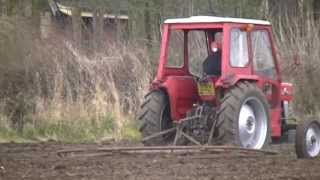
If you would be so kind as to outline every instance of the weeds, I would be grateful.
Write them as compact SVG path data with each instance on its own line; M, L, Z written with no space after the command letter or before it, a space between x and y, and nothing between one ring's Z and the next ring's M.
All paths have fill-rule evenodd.
M58 123L53 123L51 124L47 122L35 125L30 123L25 124L23 132L20 134L8 127L0 126L0 142L6 142L10 141L17 142L33 142L46 141L63 142L76 143L97 142L101 142L113 140L117 139L115 131L115 120L112 116L107 116L97 124L92 124L90 121L84 120L76 122L69 122L69 120L62 120ZM125 123L121 133L121 138L133 140L137 140L139 138L139 134L135 126L129 123Z
M126 137L135 139L139 137L136 127L131 121L133 120L143 94L152 71L146 50L133 43L125 45L120 45L115 43L105 44L106 49L102 52L92 54L88 56L62 32L52 32L51 38L43 39L39 37L29 38L33 30L32 24L23 19L9 18L0 20L12 25L12 27L7 26L2 28L1 37L0 70L0 100L1 128L0 137L10 140L16 137L24 139L66 141L74 142L81 141L97 141L108 138L120 139ZM20 24L26 28L17 28Z

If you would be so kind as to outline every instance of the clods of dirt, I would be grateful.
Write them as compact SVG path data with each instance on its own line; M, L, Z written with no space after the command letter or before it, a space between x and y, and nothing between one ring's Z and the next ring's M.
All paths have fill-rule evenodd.
M190 179L203 180L246 180L251 179L268 180L272 179L287 180L320 180L320 159L306 160L298 160L290 149L283 151L287 148L280 148L282 153L275 155L267 155L256 153L240 153L237 151L231 151L221 152L213 154L209 153L194 154L190 153L182 154L155 153L149 154L111 153L76 156L58 156L57 152L68 149L84 149L93 150L98 148L118 146L122 143L94 144L58 144L52 143L30 144L10 144L0 144L0 180L15 180L22 179L33 180L42 179L51 180L55 179L72 180L88 179L93 180L131 180L162 180L181 179L186 180ZM126 142L123 146L133 146L133 144Z

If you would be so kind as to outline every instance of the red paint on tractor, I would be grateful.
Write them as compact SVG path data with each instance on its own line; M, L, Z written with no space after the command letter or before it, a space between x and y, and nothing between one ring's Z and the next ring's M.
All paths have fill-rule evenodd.
M189 30L223 29L223 40L221 68L221 76L213 79L212 80L216 88L221 90L231 88L239 82L246 81L255 82L260 89L265 92L270 106L270 122L272 129L272 137L281 137L281 101L290 101L292 98L292 85L287 83L281 83L281 79L278 60L275 51L275 47L272 36L272 29L270 25L255 25L254 30L263 30L268 32L270 42L271 42L272 51L276 72L276 78L272 79L256 74L253 68L253 56L250 32L248 32L248 40L249 62L246 67L238 68L232 67L229 62L230 56L230 33L233 28L241 28L245 25L241 23L197 23L185 24L181 23L179 24L165 24L163 25L161 49L158 69L156 78L152 84L152 89L160 89L166 92L170 100L171 118L175 121L185 117L187 111L191 109L194 103L196 103L201 100L197 92L197 86L193 75L191 75L188 69L188 58L184 58L184 65L180 68L170 68L166 67L168 52L168 44L170 40L170 31L175 30L184 30L186 35ZM186 41L184 47L187 49L188 45ZM188 56L187 50L183 55Z

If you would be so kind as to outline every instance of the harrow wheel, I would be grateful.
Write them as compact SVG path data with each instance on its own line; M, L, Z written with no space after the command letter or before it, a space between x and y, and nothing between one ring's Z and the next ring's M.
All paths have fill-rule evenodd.
M153 138L148 138L142 141L144 145L150 146L167 145L172 144L175 135L172 121L170 117L170 108L168 99L165 93L161 91L153 91L145 96L145 100L141 107L140 112L139 119L142 123L140 130L143 138L151 136Z
M295 146L296 148L296 153L298 158L313 158L320 155L320 124L318 121L314 120L309 120L297 125L296 140Z
M271 138L270 134L268 106L265 95L262 92L262 91L253 84L248 82L241 82L237 84L225 94L222 100L220 108L217 113L218 119L216 127L218 132L218 136L216 139L218 142L218 144L225 144L239 146L244 148L253 149L260 149L265 148L269 145Z

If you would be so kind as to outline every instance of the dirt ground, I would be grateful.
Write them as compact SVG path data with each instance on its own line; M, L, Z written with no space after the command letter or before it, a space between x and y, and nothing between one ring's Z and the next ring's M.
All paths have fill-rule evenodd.
M88 156L84 154L79 156L68 155L64 156L59 156L58 151L77 148L94 149L101 147L126 146L139 146L141 145L127 143L121 144L66 144L52 143L30 144L0 144L0 180L40 179L53 180L51 179L72 180L123 180L148 179L162 180L181 179L186 180L190 179L209 180L246 180L255 179L264 180L268 179L287 180L320 180L320 159L312 160L298 160L295 156L290 147L282 145L276 147L281 153L277 155L267 155L260 153L240 153L236 150L211 154L169 154L165 153L143 154L125 154L115 153L111 155Z

